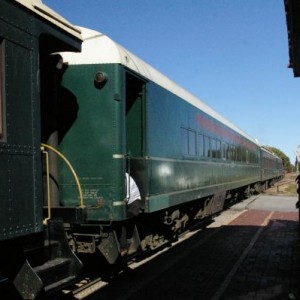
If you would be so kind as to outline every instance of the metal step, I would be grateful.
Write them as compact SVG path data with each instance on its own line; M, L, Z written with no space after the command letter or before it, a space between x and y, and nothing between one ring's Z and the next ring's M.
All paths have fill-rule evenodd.
M52 253L56 253L60 246L58 241L49 241L48 239L44 241L43 245L34 245L25 249L24 248L24 253L25 257L29 260L32 267L34 268L34 267L42 265L45 261L49 259L49 257L53 256Z
M60 290L69 285L75 282L77 277L75 276L70 276L68 277L63 279L48 285L48 286L45 287L45 290L46 294L50 294L52 292Z
M45 286L52 283L53 281L57 281L62 279L68 275L69 273L69 268L71 261L70 259L66 258L57 258L52 260L51 260L40 266L33 268L34 272L40 277Z
M33 243L25 252L26 260L17 275L14 281L14 285L23 298L24 299L36 299L42 295L52 294L62 289L68 285L74 283L82 268L82 263L69 247L65 234L62 220L51 220L45 233L44 240L40 240L35 248Z

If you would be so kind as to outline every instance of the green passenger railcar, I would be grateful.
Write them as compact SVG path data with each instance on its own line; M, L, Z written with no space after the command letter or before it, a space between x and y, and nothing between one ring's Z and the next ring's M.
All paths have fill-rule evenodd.
M273 153L272 154L269 150L262 147L261 150L261 183L267 186L266 187L266 188L271 184L275 182L277 178L282 178L284 173L282 160Z
M70 160L79 177L82 189L87 222L102 221L115 221L125 219L125 172L129 172L136 181L141 192L145 211L150 213L205 197L216 196L209 213L218 211L222 208L227 191L233 191L242 187L248 188L255 183L260 181L260 148L257 143L244 133L203 103L126 50L103 35L92 30L82 29L84 41L81 54L61 54L67 66L63 79L63 88L69 91L69 99L61 99L71 107L62 111L62 128L67 128L60 137L60 149ZM79 202L78 189L70 172L65 164L61 163L59 180L60 186L60 198L64 207L77 206Z

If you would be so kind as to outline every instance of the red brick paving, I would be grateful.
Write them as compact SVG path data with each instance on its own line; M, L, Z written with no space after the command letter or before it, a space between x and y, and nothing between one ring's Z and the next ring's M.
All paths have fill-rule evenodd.
M242 299L251 300L271 299L273 300L296 299L300 300L300 251L299 218L298 212L285 212L254 210L248 210L226 226L215 228L207 228L156 258L156 260L135 270L130 273L130 281L123 284L122 280L118 281L117 285L102 292L96 299L107 299L154 300L175 300L179 299L194 300L238 300ZM148 281L139 287L142 280L146 275L151 274Z
M297 212L272 212L270 218L261 231L258 238L233 277L221 298L222 299L294 299L300 299L300 246L299 223L299 216ZM258 211L248 211L233 221L230 226L259 224L259 222L264 223L263 218L270 212Z
M251 299L255 300L266 299L278 300L289 299L300 299L300 255L299 220L297 212L275 212L255 210L248 210L229 224L218 229L206 229L210 233L214 233L205 242L196 247L192 247L187 256L182 257L182 251L179 247L173 251L175 256L177 252L180 258L176 264L156 277L154 282L126 299L168 299L229 300Z
M250 210L248 211L247 211L234 220L227 225L229 226L261 226L270 213L269 211Z

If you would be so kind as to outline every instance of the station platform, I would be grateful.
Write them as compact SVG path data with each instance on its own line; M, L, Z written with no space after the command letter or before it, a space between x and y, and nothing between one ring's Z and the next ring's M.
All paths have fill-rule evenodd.
M296 208L297 197L273 196L263 194L253 196L233 206L219 215L209 226L174 249L168 254L173 257L168 266L167 255L159 258L156 264L165 268L160 275L156 276L149 286L144 287L138 292L125 299L135 300L142 299L228 300L255 300L270 299L275 300L300 299L300 233L299 212Z
M238 242L232 249L232 253L237 253L235 262L216 290L209 299L260 299L300 299L300 233L299 212L296 208L297 197L272 196L262 195L257 198L249 202L239 216L229 222L223 230L229 232L227 237L231 244L233 241L232 230L238 233L238 238L233 238ZM242 203L233 208L244 207ZM227 234L224 231L225 240Z
M287 299L291 300L300 299L300 235L299 212L295 205L298 199L296 196L288 197L280 195L273 196L262 194L246 199L223 212L214 219L212 223L203 229L193 233L182 242L160 254L150 261L136 268L132 268L110 284L92 299L143 300L157 299L170 300L259 300L265 299L280 300Z

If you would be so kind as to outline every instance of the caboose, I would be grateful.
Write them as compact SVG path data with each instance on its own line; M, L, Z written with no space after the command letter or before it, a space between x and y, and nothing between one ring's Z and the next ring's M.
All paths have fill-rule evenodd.
M48 221L43 215L44 198L43 177L43 156L41 146L45 116L48 112L40 113L45 106L54 109L56 95L52 92L52 86L59 77L59 61L53 53L60 51L80 51L81 45L80 31L74 27L67 21L46 6L41 1L27 0L1 0L0 5L0 225L0 286L1 294L12 298L18 295L26 299L34 299L46 291L50 292L62 286L63 280L75 277L81 267L81 262L72 258L72 254L61 245L59 238L65 240L62 226L58 223ZM48 272L50 265L54 272Z

